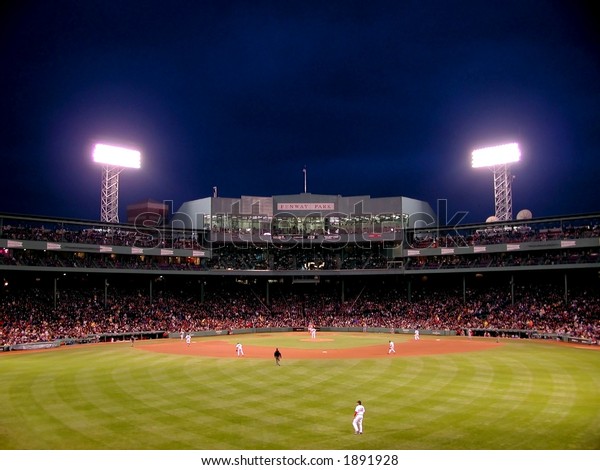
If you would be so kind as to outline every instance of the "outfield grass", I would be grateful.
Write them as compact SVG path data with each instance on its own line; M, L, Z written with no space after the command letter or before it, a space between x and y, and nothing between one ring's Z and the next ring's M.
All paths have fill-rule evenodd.
M124 343L64 347L50 351L0 354L0 449L241 449L372 449L420 450L443 449L538 449L600 449L600 351L524 340L507 340L503 347L486 351L443 355L334 360L285 360L279 368L271 360L233 357L227 359L151 353ZM243 344L288 347L323 347L288 336L243 335L225 338L233 344L241 337ZM339 335L326 348L387 343L387 336L379 334ZM359 398L366 407L363 436L354 436L351 424L354 406ZM410 336L394 335L397 345Z

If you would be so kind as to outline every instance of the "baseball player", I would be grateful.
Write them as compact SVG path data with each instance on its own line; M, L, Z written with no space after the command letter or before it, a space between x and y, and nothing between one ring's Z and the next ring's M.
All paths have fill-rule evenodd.
M185 338L186 340L187 346L189 347L191 343L191 335L188 333Z
M236 348L236 352L238 357L244 356L243 348L241 344L241 343L238 342L235 347Z
M277 347L274 353L274 357L277 365L280 366L280 361L282 357L282 355L278 348Z
M395 353L395 347L394 342L390 340L389 343L389 345L388 354Z
M352 424L354 428L356 434L363 434L363 419L365 411L365 408L360 400L358 400L355 409Z
M420 340L419 331L417 328L414 333L414 340Z

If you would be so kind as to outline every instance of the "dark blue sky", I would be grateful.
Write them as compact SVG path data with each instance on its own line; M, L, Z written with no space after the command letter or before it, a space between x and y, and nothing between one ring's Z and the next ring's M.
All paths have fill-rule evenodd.
M143 150L142 168L121 173L120 212L124 221L125 205L149 198L172 201L175 208L185 201L210 196L214 185L221 196L294 194L304 192L303 167L307 168L308 193L406 197L426 200L435 208L438 200L447 200L448 212L468 211L466 222L481 222L494 212L492 171L470 168L470 153L474 148L515 140L521 143L524 159L513 167L513 213L527 207L537 217L600 211L598 180L600 165L600 65L598 21L589 2L565 1L245 1L7 1L0 8L0 156L1 160L0 211L99 220L101 169L91 162L91 144L97 140L129 143Z

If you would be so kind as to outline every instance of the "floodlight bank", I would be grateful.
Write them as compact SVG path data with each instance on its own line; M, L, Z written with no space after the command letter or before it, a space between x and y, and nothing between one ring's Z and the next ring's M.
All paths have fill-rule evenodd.
M519 147L517 143L511 143L498 146L479 149L472 152L472 167L475 168L486 167L511 163L519 161L521 154Z
M141 154L139 151L125 148L102 144L96 144L93 153L93 158L94 162L115 166L131 168L141 168Z

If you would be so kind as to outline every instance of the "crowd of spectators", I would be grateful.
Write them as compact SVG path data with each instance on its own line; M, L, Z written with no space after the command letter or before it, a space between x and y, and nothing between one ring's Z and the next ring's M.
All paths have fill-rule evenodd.
M190 233L185 234L176 231L154 228L145 228L135 229L130 227L116 228L48 228L44 226L39 227L24 225L4 225L0 231L0 238L11 240L20 240L41 241L59 243L74 243L94 245L117 246L126 246L144 248L195 249L203 249L194 234Z
M163 290L152 298L142 292L112 290L108 297L96 290L61 289L59 298L54 298L54 292L39 288L24 290L0 290L0 345L146 331L180 331L223 330L254 327L303 327L310 323L323 327L359 327L441 329L463 332L469 330L524 330L550 334L575 336L599 341L600 295L594 291L573 293L566 304L560 289L538 287L518 292L514 304L501 288L469 291L466 299L459 293L441 289L407 295L394 288L386 289L366 283L347 300L342 301L338 292L320 291L307 295L289 289L267 299L249 285L210 290L201 300L197 294ZM136 255L15 249L0 249L0 265L85 269L133 269L139 272L150 271L262 270L283 271L356 270L383 269L391 265L382 244L312 245L249 244L243 247L229 243L213 246L211 258ZM179 234L168 230L133 230L123 227L97 228L58 226L0 225L0 239L158 248L203 249L194 233ZM401 266L407 271L475 268L480 269L600 263L600 250L596 248L570 248L405 258ZM600 237L600 226L595 223L549 226L542 225L470 229L428 234L409 240L413 246L445 247Z
M409 245L413 248L464 247L533 242L542 242L552 240L569 240L589 238L596 238L600 236L600 221L594 221L572 225L568 224L548 227L543 224L539 226L522 224L514 226L507 225L484 228L476 228L462 229L458 227L449 231L420 231L410 232Z
M255 270L272 270L276 271L297 270L386 269L388 259L379 247L364 247L352 244L347 246L326 248L318 245L312 247L300 246L276 246L266 247L250 246L242 248L229 245L225 245L214 249L212 259L206 261L206 269Z
M206 268L206 264L200 259L193 259L174 257L121 255L112 254L66 252L45 252L37 250L11 250L10 254L2 255L0 250L0 265L36 267L91 269L124 269L141 271L150 270L161 270L165 271L174 270L201 270Z
M25 240L119 246L127 246L144 248L205 249L196 232L189 230L180 230L158 227L109 226L90 227L83 225L66 226L57 221L41 225L31 225L23 222L0 225L0 238L15 240ZM521 223L517 225L469 226L465 228L408 230L406 234L406 244L413 248L457 247L560 240L568 240L600 237L600 220L595 219L587 220L548 223L536 222L531 224ZM383 225L365 223L358 231L350 226L342 230L345 234L368 233L384 233L392 229ZM296 229L297 235L324 235L324 230L313 230L308 233ZM222 234L224 230L214 226L211 232ZM273 227L270 234L276 236L280 231ZM239 234L247 234L246 230L240 230Z
M107 296L101 290L63 289L55 299L53 291L40 288L0 290L0 345L6 345L59 340L65 338L82 339L100 335L157 331L175 333L248 328L286 327L303 328L312 323L319 327L358 327L457 331L484 330L498 334L502 331L523 331L579 337L597 342L600 338L600 297L597 291L573 292L566 303L560 288L538 287L519 288L513 302L504 288L470 289L466 296L456 290L441 289L414 291L409 299L404 290L373 284L366 284L344 300L333 290L323 289L308 293L287 289L274 291L268 299L253 285L230 284L225 287L208 289L200 296L198 292L177 290L161 290L150 296L144 291L119 291L115 289Z
M194 271L209 270L270 270L274 271L384 269L399 263L392 263L382 244L366 244L362 246L357 243L343 245L300 242L296 245L271 243L256 244L247 241L243 246L238 243L224 243L211 245L211 258L169 256L125 255L86 252L82 253L57 252L52 254L42 250L24 250L18 249L0 250L0 265L78 268ZM23 240L150 248L174 248L203 249L195 232L176 232L166 229L119 227L96 227L56 225L51 227L22 224L11 225L6 223L0 227L0 238L11 240ZM560 240L600 237L600 225L594 220L551 225L540 224L482 228L472 227L447 231L419 232L407 232L407 247L447 247L484 245L530 241ZM598 249L571 249L565 250L554 249L491 254L479 253L470 255L416 256L403 258L401 263L404 270L487 268L597 263L600 258Z
M306 271L387 269L392 265L383 250L375 248L367 249L353 245L333 250L317 246L310 249L299 247L281 249L273 247L269 249L256 247L239 248L225 245L214 251L211 258L198 258L137 255L125 255L101 253L49 252L39 250L0 250L0 265L70 268L120 269L177 271L238 270ZM478 269L535 266L557 266L600 263L600 250L596 248L569 248L571 249L539 250L527 252L483 253L464 255L450 255L407 257L402 262L402 268L408 271L442 269Z
M530 266L547 266L581 264L581 263L592 264L600 262L600 250L595 249L540 250L527 252L516 252L463 255L450 255L423 257L413 257L407 258L404 264L404 269L409 270L445 269L488 268Z

